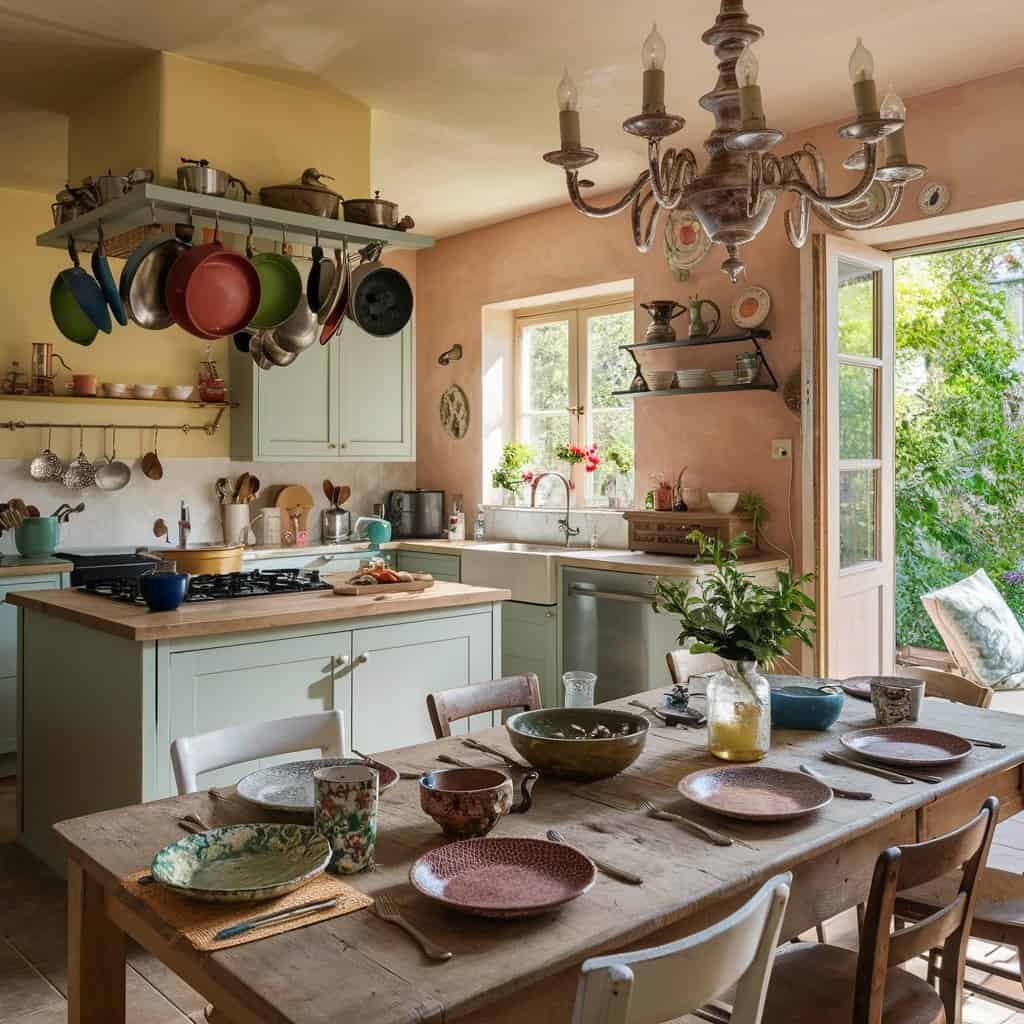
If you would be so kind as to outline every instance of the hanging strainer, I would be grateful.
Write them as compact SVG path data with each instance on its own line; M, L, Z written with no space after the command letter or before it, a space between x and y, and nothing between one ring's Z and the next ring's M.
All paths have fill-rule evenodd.
M84 427L80 427L80 450L78 455L67 467L62 478L63 483L68 489L82 490L91 487L95 484L95 469L84 453Z
M64 463L52 450L52 428L48 430L46 449L31 460L29 468L30 476L37 481L43 481L60 479L65 471Z

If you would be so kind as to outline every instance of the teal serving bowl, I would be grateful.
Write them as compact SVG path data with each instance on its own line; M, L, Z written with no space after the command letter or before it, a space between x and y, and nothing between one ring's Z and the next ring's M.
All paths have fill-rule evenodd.
M830 728L838 718L843 707L844 695L836 683L836 692L823 692L820 687L832 683L832 680L782 676L767 676L771 689L771 717L773 727L801 730L824 731Z

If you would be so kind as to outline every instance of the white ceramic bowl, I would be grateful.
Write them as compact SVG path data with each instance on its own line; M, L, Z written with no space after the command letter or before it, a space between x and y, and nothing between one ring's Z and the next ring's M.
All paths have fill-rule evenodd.
M653 390L666 390L672 388L675 378L675 370L649 370L644 373L649 386Z
M173 385L167 387L166 390L168 399L176 401L185 401L190 397L194 389L193 385Z
M707 499L713 511L718 514L725 515L731 514L735 509L738 503L739 497L739 492L707 492Z
M135 384L132 389L133 396L139 399L151 399L156 395L157 389L157 385L147 384Z
M129 387L125 384L119 383L103 382L100 388L107 397L122 397L127 391Z

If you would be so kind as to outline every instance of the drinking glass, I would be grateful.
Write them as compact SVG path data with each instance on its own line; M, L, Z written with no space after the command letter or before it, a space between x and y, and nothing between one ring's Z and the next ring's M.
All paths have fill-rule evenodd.
M593 673L581 671L571 671L563 674L564 702L564 707L593 707L597 675Z

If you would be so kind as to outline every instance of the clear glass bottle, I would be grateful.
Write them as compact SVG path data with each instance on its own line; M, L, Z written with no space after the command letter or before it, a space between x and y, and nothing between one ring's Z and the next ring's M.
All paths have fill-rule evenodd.
M474 522L473 535L474 541L483 541L485 538L485 521L483 512L478 512L478 513Z
M707 684L706 709L709 749L714 757L733 762L750 762L760 760L769 751L771 734L770 687L768 681L760 674L756 662L724 660L722 669L712 675Z

